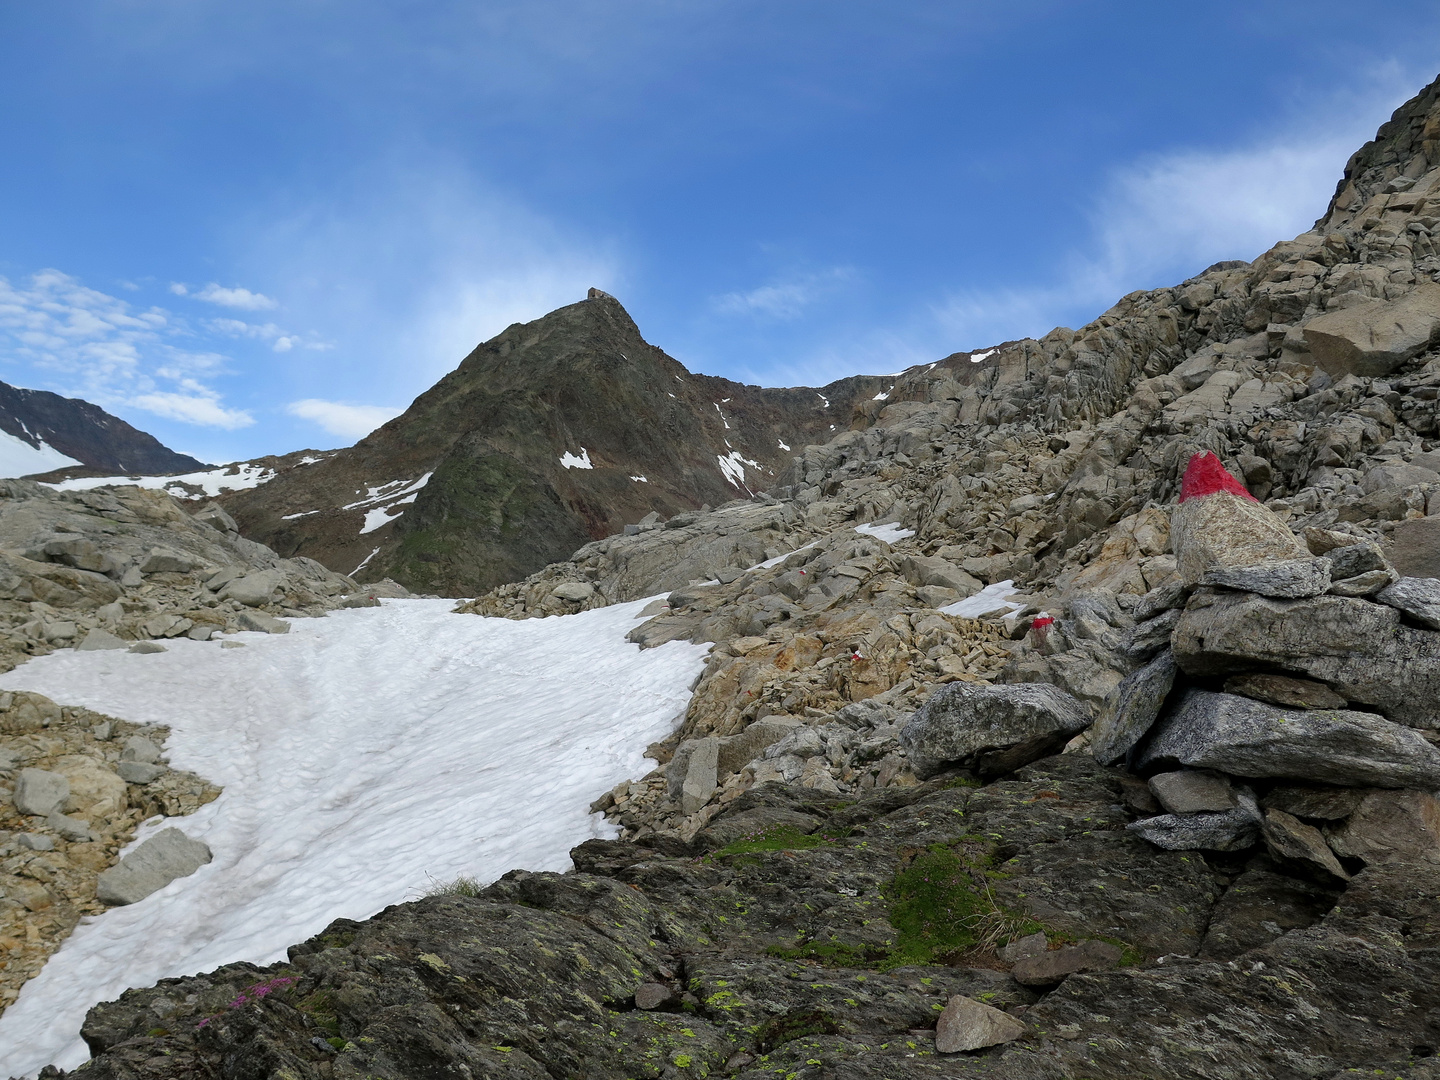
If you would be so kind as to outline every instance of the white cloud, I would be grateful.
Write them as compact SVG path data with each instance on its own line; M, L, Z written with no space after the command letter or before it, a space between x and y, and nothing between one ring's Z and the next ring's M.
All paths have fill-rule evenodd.
M223 406L219 393L199 380L222 372L231 361L219 353L187 347L196 337L184 323L158 307L139 311L120 299L84 286L77 279L56 270L44 270L17 284L0 277L0 359L6 379L15 379L12 369L28 370L27 383L39 382L56 391L88 400L110 409L136 408L188 423L232 430L254 423L248 413Z
M809 306L832 295L855 276L852 268L836 267L822 273L805 274L788 280L775 282L744 292L731 292L714 298L711 303L714 310L723 314L765 316L781 320L790 320L800 317Z
M247 323L242 320L222 317L205 321L204 326L214 333L236 338L249 338L267 342L275 352L287 352L297 347L320 351L324 351L333 347L330 343L321 341L312 337L308 339L285 330L273 323L257 324Z
M934 316L961 349L1045 333L1060 321L1086 321L1130 291L1178 283L1220 260L1252 260L1275 243L1305 232L1324 211L1349 156L1412 91L1413 77L1387 68L1372 75L1368 88L1346 100L1311 101L1312 113L1298 118L1268 139L1229 149L1179 149L1131 163L1114 171L1093 202L1087 253L1068 252L1052 269L1051 283L1011 288L958 291L934 309Z
M532 320L557 307L582 300L591 285L617 293L617 258L597 243L478 183L467 169L438 153L412 148L401 165L356 174L349 186L352 196L297 207L284 220L247 228L241 242L249 245L248 263L282 285L287 308L321 330L324 340L294 340L294 349L325 350L338 341L345 358L344 369L308 365L317 391L342 379L377 387L376 392L394 398L414 396L452 368L478 344L515 322Z
M270 310L278 307L278 302L267 296L241 287L227 288L212 282L195 292L191 293L183 283L173 283L169 290L177 296L189 296L194 299L234 309L251 311Z
M351 405L317 399L306 399L291 403L286 409L290 414L314 422L328 433L342 437L360 439L404 411L400 408L362 405Z
M252 425L256 421L247 411L224 408L216 395L157 392L137 396L130 402L134 406L163 417L191 424L234 430Z

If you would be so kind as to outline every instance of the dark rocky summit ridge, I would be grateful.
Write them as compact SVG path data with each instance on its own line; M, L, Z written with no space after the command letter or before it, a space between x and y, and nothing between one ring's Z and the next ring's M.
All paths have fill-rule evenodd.
M19 388L0 382L0 429L36 448L42 442L83 465L86 470L102 475L172 473L203 469L205 464L192 457L174 452L149 435L91 403L48 392Z
M694 373L646 341L617 299L593 289L590 297L526 324L516 324L478 347L405 412L353 446L301 467L295 462L258 488L226 494L220 499L248 534L286 555L305 555L368 581L389 576L419 591L471 596L566 557L577 547L646 518L726 503L770 486L797 446L828 439L834 430L847 428L857 405L892 386L894 378L850 377L821 388L770 389ZM394 517L377 525L366 515L388 506Z

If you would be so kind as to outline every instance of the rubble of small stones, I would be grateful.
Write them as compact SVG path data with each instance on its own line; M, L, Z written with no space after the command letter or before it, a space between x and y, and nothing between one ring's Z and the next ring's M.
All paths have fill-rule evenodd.
M100 915L113 901L97 894L98 883L113 870L140 823L158 816L182 818L218 797L219 789L193 773L170 769L163 752L169 729L137 725L80 708L63 707L36 693L0 692L0 1009L7 1008L84 915Z

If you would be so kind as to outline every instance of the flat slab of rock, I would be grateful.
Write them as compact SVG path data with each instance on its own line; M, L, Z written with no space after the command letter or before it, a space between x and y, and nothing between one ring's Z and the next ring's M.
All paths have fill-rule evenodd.
M1091 730L1091 751L1095 759L1106 765L1114 765L1123 760L1152 726L1173 687L1177 669L1172 652L1166 650L1149 663L1124 678L1107 700Z
M1200 585L1215 586L1277 598L1303 598L1321 595L1331 588L1331 565L1329 559L1309 557L1274 561L1250 566L1217 567L1206 572L1201 578Z
M1440 579L1428 578L1403 577L1376 594L1376 600L1397 610L1429 629L1440 630Z
M1165 814L1135 821L1126 826L1127 831L1165 850L1178 851L1210 850L1223 852L1244 850L1254 845L1260 836L1258 815L1246 807L1215 813Z
M1345 786L1397 788L1440 788L1440 752L1416 731L1369 713L1341 710L1287 710L1235 695L1193 689L1186 691L1176 709L1158 722L1136 765L1141 770L1173 768L1178 765L1215 769L1235 777L1296 779Z
M1172 645L1180 671L1193 676L1228 675L1268 667L1324 682L1349 701L1372 706L1392 720L1422 728L1440 727L1440 633L1403 625L1400 612L1384 604L1330 595L1290 601L1243 594L1219 594L1192 600L1172 634Z
M1107 942L1092 939L1073 946L1068 946L1019 961L1012 967L1011 976L1024 986L1045 986L1054 984L1073 974L1110 970L1118 966L1123 955L1121 948Z
M952 765L970 766L983 775L1003 775L1059 750L1068 740L1090 725L1090 716L1078 700L1053 686L1045 684L979 686L961 681L942 686L909 720L899 735L917 777L925 779Z
M1356 543L1330 549L1324 554L1331 564L1330 575L1333 580L1341 580L1354 577L1368 572L1387 570L1388 564L1380 545L1370 540L1362 540Z
M1180 770L1151 776L1148 787L1169 814L1185 814L1201 812L1227 812L1238 805L1231 783L1223 776L1205 770Z
M97 880L97 898L106 904L117 905L132 904L163 888L177 878L188 876L213 859L208 846L173 827L163 830L145 841L114 866L101 873Z
M981 1049L1012 1041L1025 1032L1024 1023L1005 1012L963 995L951 997L937 1020L935 1049L940 1053L956 1053Z
M1348 701L1323 684L1315 681L1265 673L1258 673L1231 677L1225 681L1223 689L1227 693L1236 694L1286 708L1324 709L1342 709L1348 706Z
M220 599L233 599L248 607L257 607L270 602L284 584L284 576L277 571L267 570L231 579L222 586L217 594Z
M1302 333L1317 364L1332 376L1380 377L1390 373L1425 350L1440 334L1440 285L1426 281L1406 295L1390 301L1375 300L1324 313L1305 324Z

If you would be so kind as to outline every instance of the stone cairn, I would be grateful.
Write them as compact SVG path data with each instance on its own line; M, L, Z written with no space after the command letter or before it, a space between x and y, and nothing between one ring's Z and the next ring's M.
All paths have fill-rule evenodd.
M1296 872L1340 883L1369 863L1440 855L1440 651L1440 579L1401 577L1373 541L1313 527L1297 537L1208 452L1191 457L1171 523L1179 578L1147 594L1134 609L1137 623L1165 645L1113 691L1087 735L1091 753L1106 766L1122 766L1148 782L1139 799L1153 814L1130 824L1130 831L1163 849L1237 852L1263 844L1273 858ZM1055 751L1088 723L1079 703L1054 687L1039 685L976 687L957 684L943 688L905 726L901 739L920 778L959 765L993 776Z

